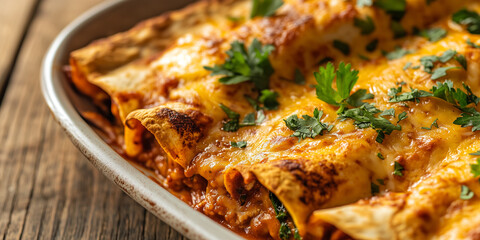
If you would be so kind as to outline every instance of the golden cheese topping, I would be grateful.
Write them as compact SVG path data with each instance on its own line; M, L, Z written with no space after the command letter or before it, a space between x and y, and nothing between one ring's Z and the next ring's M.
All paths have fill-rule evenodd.
M122 147L118 151L156 171L162 184L184 201L247 238L366 239L475 239L480 235L480 220L477 215L480 187L475 175L470 172L476 158L468 154L480 150L480 141L474 125L479 125L476 107L480 90L480 36L472 24L480 28L480 3L466 0L379 0L373 1L287 0L271 15L250 18L250 13L261 1L202 1L185 9L146 21L129 31L96 42L71 54L72 80L79 90L90 97L103 110L106 117L112 114L115 120L110 122L92 113L84 113L85 117L108 133L110 143ZM310 128L304 138L292 126L292 115L317 126L315 135ZM332 94L324 91L330 67L337 71L332 91L344 92L328 101ZM247 71L242 63L242 51L249 55ZM368 93L353 103L351 93ZM235 77L226 64L237 65ZM448 90L434 92L440 86L449 86ZM459 123L461 116L474 119ZM349 79L351 87L346 87L343 79ZM459 101L463 92L467 103ZM322 117L313 113L322 110ZM344 68L348 62L353 70ZM270 100L261 97L270 94ZM279 218L282 211L289 212ZM104 105L109 98L112 104Z

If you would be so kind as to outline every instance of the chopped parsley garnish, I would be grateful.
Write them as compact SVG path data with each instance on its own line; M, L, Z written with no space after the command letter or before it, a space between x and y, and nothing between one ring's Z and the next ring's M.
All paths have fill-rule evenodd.
M295 69L294 77L294 81L296 84L303 85L305 84L306 80L304 76L300 70L299 69Z
M426 38L431 42L435 42L443 38L447 35L447 31L445 29L441 28L432 28L430 29L426 29L421 31L420 34L422 37Z
M393 60L398 59L408 54L413 53L413 51L411 50L405 49L397 46L395 50L384 54L387 59L389 60Z
M243 21L244 19L245 18L241 17L228 16L228 18L227 16L228 20L235 23Z
M480 130L480 113L478 112L473 108L469 108L468 110L470 111L466 112L461 113L461 117L457 118L453 123L457 125L461 125L461 127L472 127L472 131L476 131Z
M475 156L480 156L480 151L476 151L478 152L470 153L470 155ZM480 165L479 166L480 168ZM479 173L480 175L480 172Z
M395 102L412 101L419 102L419 98L424 97L428 97L433 96L433 94L423 90L413 89L411 89L411 92L407 92L401 93L402 91L402 87L397 87L399 88L391 88L388 93L388 96L390 96L389 102Z
M368 57L364 55L360 54L358 54L358 57L363 60L368 61L372 60Z
M226 122L224 124L222 128L223 131L230 132L234 132L241 128L241 127L254 126L263 122L264 118L263 111L261 110L256 113L258 114L252 113L250 113L246 115L241 123L240 122L240 114L232 110L226 106L222 104L220 104L220 108L224 111L228 118Z
M399 176L403 176L403 171L405 170L403 166L399 163L396 160L394 163L394 170L393 175Z
M373 196L377 194L380 192L379 185L375 184L376 183L371 182L371 192L372 196Z
M453 82L449 80L442 83L437 83L437 85L432 87L431 91L435 97L442 99L448 102L453 104L461 109L464 108L471 103L478 104L480 99L472 93L470 88L464 84L465 92L458 88L456 90L453 86Z
M468 39L467 39L466 43L470 46L474 48L480 48L480 45L476 44L470 41L472 40Z
M203 67L207 70L212 71L212 76L217 75L223 75L224 77L220 78L219 81L224 84L229 85L238 84L244 82L250 81L254 83L257 90L269 89L269 80L274 71L268 57L275 48L271 45L263 45L255 38L247 50L243 42L235 41L231 44L231 49L226 52L228 56L224 64L216 65L213 67Z
M424 97L434 97L442 99L452 104L463 112L460 117L456 119L453 123L457 125L461 125L463 127L472 127L472 131L476 131L480 130L480 113L474 107L466 107L472 103L476 105L480 102L480 98L475 95L467 85L462 84L466 91L459 89L460 88L454 89L452 81L448 80L442 83L437 83L437 85L432 87L429 92L422 90L412 89L411 92L401 93L402 89L401 87L395 88L391 88L388 95L391 97L389 101L390 102L414 101L419 102L419 98Z
M340 51L341 52L346 56L350 54L350 46L346 43L342 41L338 40L334 40L333 43L333 47Z
M232 147L241 148L245 148L247 147L247 143L246 141L242 141L236 142L231 141L231 145Z
M401 38L407 35L407 33L403 27L400 22L394 21L392 21L390 27L393 32L393 34L395 39Z
M382 112L379 116L390 116L395 117L395 109L391 108L392 109L388 109Z
M408 62L404 65L403 70L405 70L409 69L412 65L412 63L410 62Z
M359 7L368 6L372 6L373 4L373 0L357 0L356 5Z
M244 126L253 126L262 121L265 117L261 109L273 110L278 108L278 93L268 90L270 78L274 71L269 60L269 55L275 48L271 45L263 45L255 38L247 50L243 42L235 41L231 44L231 49L226 52L228 56L224 64L218 65L211 67L205 66L204 68L212 72L211 75L224 75L218 81L226 85L232 85L247 82L253 82L258 93L258 98L256 101L248 97L247 99L257 112L257 119L255 119L255 113L251 113L246 115L242 123L239 122L239 113L235 117L232 113L233 111L221 104L221 107L230 119L223 126L223 131L233 132ZM264 106L259 108L257 101Z
M480 34L480 15L474 11L470 11L466 9L462 9L452 15L452 19L455 23L460 24L466 26L467 31L473 34Z
M276 216L276 217L279 221L281 225L280 226L279 235L280 239L285 240L286 240L290 239L292 232L287 221L289 216L289 214L286 209L282 202L271 192L270 192L269 196L273 206ZM298 230L294 225L294 239L298 240L302 240L298 232Z
M468 67L466 57L464 55L460 54L459 54L453 58L465 69L463 70L467 70Z
M377 152L377 157L382 160L386 159L385 158L380 152L378 154Z
M344 105L346 101L350 96L350 93L356 83L358 79L358 70L352 70L350 64L340 63L337 72L334 66L330 61L325 67L320 67L318 72L314 72L314 75L318 84L315 86L316 88L317 97L321 100L329 104L337 106ZM332 88L332 83L336 76L337 91Z
M370 34L375 31L375 25L372 18L369 16L368 15L365 19L355 18L354 21L354 26L355 26L361 30L361 34L363 35L367 35Z
M474 196L474 192L471 191L468 187L469 186L463 185L462 184L461 189L460 199L465 200L469 200L473 198Z
M398 21L404 16L407 4L406 5L406 0L376 0L374 4L376 6L384 10L387 14L391 15L391 16L393 20Z
M267 89L260 91L259 102L263 104L265 109L270 110L274 110L278 109L279 104L277 100L278 96L278 93Z
M378 45L379 40L377 39L375 39L373 40L366 45L366 51L371 52L375 51Z
M348 109L339 114L339 119L350 119L354 120L354 125L362 129L367 128L371 128L377 131L378 134L376 140L377 142L382 143L384 139L385 135L389 135L395 130L401 130L401 126L392 124L390 121L382 117L376 117L374 115L382 112L371 104L366 103L358 108Z
M433 128L434 127L439 128L437 121L438 121L438 117L437 119L435 119L431 125L429 126L431 127L422 127L422 129L428 130L432 130Z
M459 67L455 67L451 66L449 67L443 67L435 69L432 74L431 78L432 80L436 80L447 75L447 71L453 69L459 69Z
M334 125L329 125L321 122L320 118L323 116L323 111L319 111L316 107L312 117L308 115L302 115L303 119L299 119L297 115L293 115L284 120L285 124L290 130L294 131L292 137L298 137L299 141L304 139L308 137L310 138L314 138L319 135L323 135L323 130L331 131Z
M377 142L382 143L386 134L388 135L394 130L401 130L401 126L394 125L388 120L382 117L377 117L374 115L381 113L382 111L378 109L372 104L365 103L363 100L372 99L374 95L367 93L366 89L360 89L350 96L350 93L358 79L358 70L352 70L350 64L345 65L342 61L336 71L332 63L328 63L326 67L320 67L319 72L314 73L317 82L316 89L317 97L321 100L329 104L340 107L337 112L340 120L350 119L354 120L354 125L362 129L370 127L377 131ZM336 79L337 90L332 89L332 84L335 77ZM348 110L348 106L356 107Z
M233 132L237 131L240 127L239 124L240 126L239 120L240 116L241 115L222 104L220 104L221 109L225 112L228 118L228 120L223 126L223 130L229 132Z
M385 185L384 180L385 179L377 179L377 182L381 185Z
M451 69L460 68L455 66L443 67L434 70L435 64L439 62L443 63L447 62L454 58L466 71L467 67L467 62L465 56L461 54L458 54L455 50L449 49L439 56L432 55L430 56L424 56L420 59L420 63L423 67L424 71L430 74L432 74L431 79L434 80L438 79L447 75L447 71Z
M476 163L474 164L470 164L471 172L474 176L476 178L480 176L480 158L478 158ZM475 152L477 153L473 153L470 155L474 155L478 156L480 155L479 152Z
M283 1L281 0L253 0L253 3L250 17L253 18L257 16L265 17L272 16L276 11L279 8L283 5Z
M408 112L403 112L398 115L398 119L397 123L398 123L403 120L407 118L408 118L407 113Z

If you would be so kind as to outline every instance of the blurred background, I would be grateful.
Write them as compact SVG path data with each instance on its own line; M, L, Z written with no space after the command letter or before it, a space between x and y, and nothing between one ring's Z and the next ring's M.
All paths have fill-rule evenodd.
M42 60L49 46L61 29L86 10L105 1L101 0L0 0L0 176L0 239L183 239L182 236L137 204L94 168L74 146L50 114L40 90L40 69Z

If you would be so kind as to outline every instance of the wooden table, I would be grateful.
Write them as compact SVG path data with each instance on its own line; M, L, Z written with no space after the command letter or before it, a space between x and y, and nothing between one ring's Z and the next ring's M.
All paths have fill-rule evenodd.
M41 94L39 80L39 73L42 59L48 47L60 30L80 14L103 0L2 0L0 10L0 176L0 239L75 239L79 238L88 239L183 239L182 236L137 204L94 168L73 145L52 117Z

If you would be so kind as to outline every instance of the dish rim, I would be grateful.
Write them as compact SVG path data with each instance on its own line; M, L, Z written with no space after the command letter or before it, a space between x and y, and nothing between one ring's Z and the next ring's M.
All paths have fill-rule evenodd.
M93 166L102 172L106 177L112 181L134 200L186 237L192 239L210 239L215 240L230 239L234 240L243 238L191 207L146 176L129 163L100 138L78 113L68 95L60 77L62 73L62 67L59 59L65 54L66 43L71 40L80 29L89 23L90 19L106 13L114 7L118 6L127 0L111 0L97 5L82 14L64 28L57 36L48 49L42 63L40 80L42 94L54 118L64 130L74 144L90 162Z

